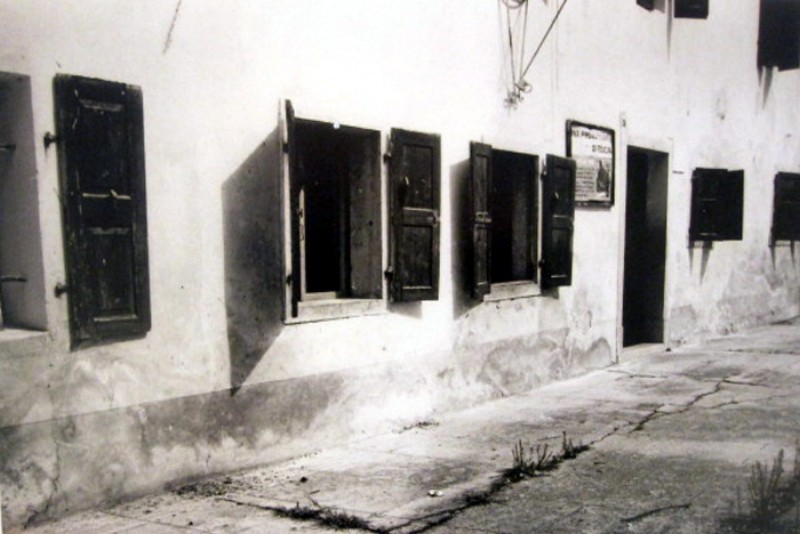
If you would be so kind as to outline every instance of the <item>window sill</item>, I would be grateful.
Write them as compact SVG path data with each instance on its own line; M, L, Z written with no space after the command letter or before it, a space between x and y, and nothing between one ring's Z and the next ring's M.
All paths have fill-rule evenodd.
M323 321L381 314L386 313L386 305L384 299L324 299L300 302L298 308L298 317L287 318L286 324L292 324Z
M46 353L50 342L50 338L47 332L22 329L10 327L4 327L0 332L0 359L12 359L33 356Z
M530 281L521 281L517 282L510 282L491 285L491 292L483 297L484 302L489 302L522 298L532 297L541 295L541 291L540 287L537 283Z

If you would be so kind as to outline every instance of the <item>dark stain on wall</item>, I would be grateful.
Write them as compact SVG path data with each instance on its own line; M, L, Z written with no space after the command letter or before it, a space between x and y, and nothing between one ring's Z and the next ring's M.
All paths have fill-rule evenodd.
M225 182L222 189L224 246L225 292L228 336L231 365L231 385L235 393L282 331L282 299L283 295L281 243L280 150L279 133L277 128L266 138Z

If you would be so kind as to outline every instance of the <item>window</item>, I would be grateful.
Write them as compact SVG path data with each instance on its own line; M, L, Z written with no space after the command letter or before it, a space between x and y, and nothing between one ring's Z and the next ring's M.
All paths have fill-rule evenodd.
M43 263L39 214L30 79L22 75L0 72L0 331L4 326L8 328L46 330L45 296Z
M707 19L709 12L709 0L675 0L674 13L675 18L690 18Z
M794 173L785 173L781 172L776 175L774 182L774 196L772 230L772 242L780 240L800 240L800 174Z
M60 165L70 322L73 348L106 340L143 336L150 328L150 312L142 93L138 87L114 82L64 75L58 75L54 82Z
M571 160L548 156L548 172L544 178L542 216L542 261L538 262L538 235L539 213L537 180L539 161L537 156L493 149L489 144L471 143L471 187L473 248L472 271L472 293L477 299L489 294L496 285L521 282L537 282L539 264L542 268L542 287L552 287L571 284L572 236L572 221L574 210L575 163Z
M761 0L759 24L758 67L776 67L780 70L796 69L800 67L800 3L796 0Z
M693 174L692 183L691 216L689 237L691 241L711 241L742 240L743 214L744 171L730 171L723 169L716 169L696 168Z
M299 317L300 302L339 299L378 299L382 298L381 244L380 132L312 120L294 118L291 103L287 103L287 119L289 123L290 195L292 245L292 317Z

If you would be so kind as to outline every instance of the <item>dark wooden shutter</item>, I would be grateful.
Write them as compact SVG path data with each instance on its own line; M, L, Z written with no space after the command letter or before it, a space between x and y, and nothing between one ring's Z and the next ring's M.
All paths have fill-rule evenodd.
M728 171L721 169L712 169L698 168L693 171L692 182L690 232L690 241L709 241L717 239L719 234L719 228L720 210L724 209L720 192L720 185Z
M690 240L697 241L741 240L743 223L744 179L744 171L729 171L722 169L697 168L693 171L691 206Z
M380 140L380 132L350 127L346 127L339 130L351 141L343 144L348 156L347 166L348 178L349 225L348 229L349 257L347 279L349 286L349 296L356 298L381 298L383 292L381 226Z
M489 203L489 193L491 189L492 177L492 149L490 145L473 142L470 146L472 222L472 250L473 254L472 263L472 293L474 298L480 298L490 293L491 277L490 269L491 263L491 229L492 221Z
M637 4L645 9L649 11L653 10L655 6L654 4L654 0L637 0Z
M287 137L284 151L288 159L290 216L291 260L291 272L289 281L291 288L291 317L297 317L302 288L301 255L300 230L300 195L301 187L298 169L296 130L296 120L293 105L289 99L285 104L285 114Z
M774 197L772 231L772 241L783 240L800 240L800 174L788 173L778 173L775 178L774 185Z
M800 3L796 0L761 0L759 24L758 67L776 67L780 70L795 69L800 68Z
M571 285L572 271L572 249L574 218L574 201L576 166L575 160L548 155L546 173L543 180L542 201L542 287L547 288Z
M390 167L390 189L392 216L392 250L393 254L392 293L394 301L438 300L439 270L440 149L440 137L436 135L393 129L391 135L392 152Z
M677 18L690 18L707 19L709 12L709 0L674 0L675 4L674 9L674 16Z
M744 198L744 171L738 170L736 171L728 171L722 180L720 187L720 196L722 200L721 209L719 215L720 220L718 226L718 231L717 240L741 240L743 236L743 216L744 212L743 208Z
M88 78L59 75L54 81L61 175L61 186L64 199L65 251L69 292L70 322L73 348L101 340L144 335L151 327L149 288L142 92L138 87Z

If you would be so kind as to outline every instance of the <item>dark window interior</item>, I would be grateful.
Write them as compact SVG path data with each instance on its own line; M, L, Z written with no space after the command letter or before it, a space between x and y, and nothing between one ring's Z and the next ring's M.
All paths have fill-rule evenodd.
M492 150L492 188L490 198L490 209L492 216L492 240L491 263L492 282L497 283L536 279L535 256L537 234L536 203L536 186L535 177L537 161L535 156L498 150Z
M741 240L743 228L744 178L744 171L729 171L725 169L716 169L696 168L693 174L692 185L692 201L690 228L690 239L694 241L710 241Z

